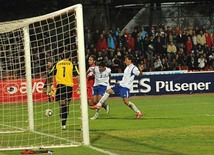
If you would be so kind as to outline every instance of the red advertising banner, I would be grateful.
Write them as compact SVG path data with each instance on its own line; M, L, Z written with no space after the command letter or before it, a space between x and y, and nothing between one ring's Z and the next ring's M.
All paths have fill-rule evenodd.
M27 98L26 83L26 79L17 79L13 80L0 80L0 103L12 103L27 102ZM43 92L43 88L45 80L46 79L32 79L32 85L33 101L38 102L43 102L47 101L47 97L45 93ZM75 78L74 80L73 95L72 99L79 99L79 94L76 93L77 87L77 81Z

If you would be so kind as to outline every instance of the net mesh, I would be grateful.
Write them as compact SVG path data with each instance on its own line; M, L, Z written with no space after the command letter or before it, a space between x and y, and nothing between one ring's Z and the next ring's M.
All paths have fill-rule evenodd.
M75 9L67 9L66 11L58 13L40 17L13 22L1 23L0 28L1 32L0 37L0 89L0 112L2 115L0 118L0 136L1 140L0 145L0 149L9 148L16 148L34 146L53 146L76 145L82 142L81 124L80 103L77 92L75 92L77 84L74 86L73 99L70 104L70 110L67 123L67 130L61 130L61 121L59 115L59 104L54 101L55 86L53 77L47 77L47 73L54 64L58 62L65 51L70 52L73 64L78 63L77 50L76 19ZM29 26L30 50L32 84L34 121L34 131L29 131L28 110L26 86L26 71L23 26ZM50 109L54 112L50 118L45 115L45 109ZM43 87L46 79L47 80L48 86L45 93Z

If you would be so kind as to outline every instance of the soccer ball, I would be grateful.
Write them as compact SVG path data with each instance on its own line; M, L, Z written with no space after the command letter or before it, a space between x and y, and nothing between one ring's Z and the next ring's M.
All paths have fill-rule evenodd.
M50 109L46 109L45 112L45 116L48 117L49 117L53 115L53 111Z

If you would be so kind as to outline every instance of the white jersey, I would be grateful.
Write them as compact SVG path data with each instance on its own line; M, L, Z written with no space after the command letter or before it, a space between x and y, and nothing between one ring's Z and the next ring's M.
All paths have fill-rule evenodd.
M111 69L107 67L106 67L105 71L101 72L99 70L99 66L95 66L94 68L94 72L95 76L94 86L102 85L104 86L108 86L109 84L109 77L111 73Z
M123 77L121 82L120 83L121 86L126 88L130 89L133 83L135 75L138 76L139 76L140 72L138 68L139 67L137 67L133 64L131 64L125 68Z

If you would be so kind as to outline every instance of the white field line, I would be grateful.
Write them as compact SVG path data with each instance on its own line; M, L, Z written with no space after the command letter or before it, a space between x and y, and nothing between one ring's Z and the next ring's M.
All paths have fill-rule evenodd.
M73 147L79 147L79 145L72 145L68 144L70 145L59 145L51 146L53 145L47 146L42 147L44 146L38 146L24 147L11 148L7 147L9 148L0 148L0 151L5 151L12 150L10 151L15 150L24 150L35 149L39 149L37 150L41 149L45 149L58 148Z
M49 137L51 137L57 139L66 141L72 143L76 146L76 145L79 146L81 145L81 143L69 140L65 138L59 137L52 135L40 132L36 131L30 131L33 133L40 134L38 135L43 135Z
M85 146L93 150L95 150L102 153L109 155L118 155L118 154L108 151L104 150L100 148L99 148L89 145L90 146Z
M79 142L77 142L69 140L65 138L59 137L52 135L36 131L29 131L36 134L43 135L49 137L51 137L57 139L66 141L72 144L68 145L70 146L79 146L82 144ZM0 129L0 134L9 133L16 133L28 131L27 129L20 128L8 125L2 124L0 124L0 126L3 126L11 128L16 129L15 131L1 131ZM59 145L62 147L63 147L63 145ZM67 146L66 144L65 146Z
M17 133L24 132L27 130L22 128L11 126L12 125L0 124L0 126L2 126L12 128L15 130L13 131L9 131L11 130L5 131L1 131L0 129L0 132L1 134L6 133Z

